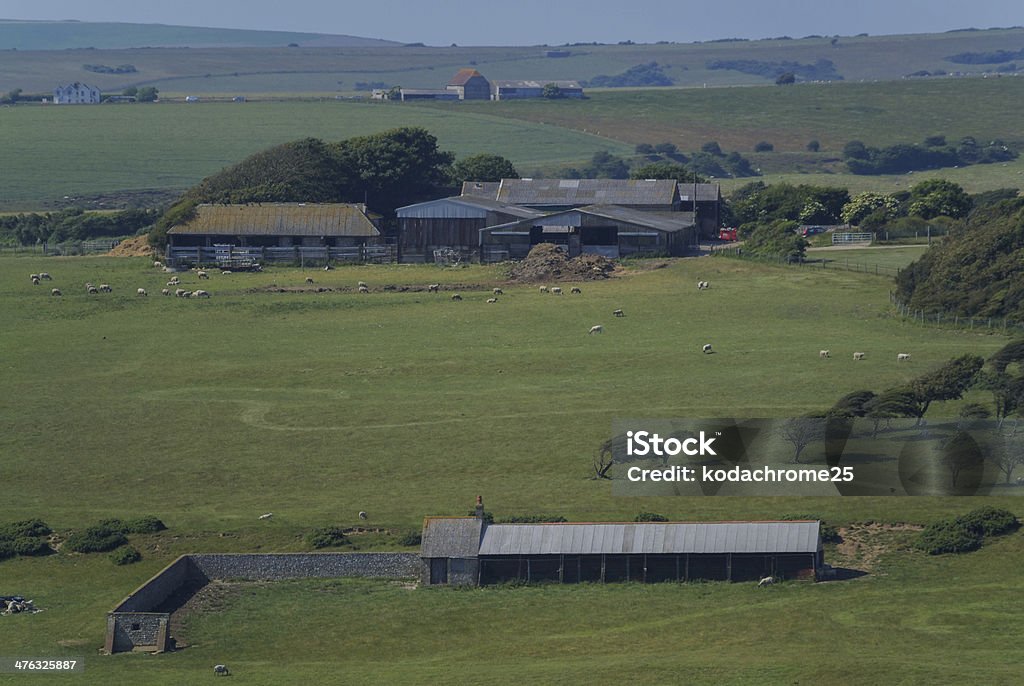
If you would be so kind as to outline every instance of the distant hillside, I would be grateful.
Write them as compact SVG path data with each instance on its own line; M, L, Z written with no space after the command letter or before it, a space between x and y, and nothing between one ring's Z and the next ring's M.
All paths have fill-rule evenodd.
M365 47L397 45L391 41L343 35L196 27L155 24L112 23L68 21L28 21L0 19L0 50L59 50L75 48L116 49L153 47L283 47L294 44L304 47Z

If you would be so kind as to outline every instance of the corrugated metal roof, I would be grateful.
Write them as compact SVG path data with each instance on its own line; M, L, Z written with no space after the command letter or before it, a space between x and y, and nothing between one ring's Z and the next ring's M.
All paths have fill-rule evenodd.
M553 84L561 89L581 89L580 85L577 81L563 80L546 81L526 80L495 80L491 82L495 87L502 88L542 88L546 85Z
M222 205L204 204L198 206L196 216L185 224L172 227L167 233L182 234L260 235L376 237L381 234L369 220L359 206L338 203L262 203L241 205Z
M466 68L458 71L452 78L448 85L451 86L463 86L471 79L475 77L483 78L482 74L474 69Z
M484 217L489 212L497 212L516 217L529 218L543 216L542 212L533 209L500 203L492 199L475 196L455 196L406 206L396 209L397 217L446 218Z
M479 550L479 555L614 554L636 553L659 554L692 553L697 554L750 553L815 553L819 548L819 521L787 521L781 522L667 523L618 523L498 524L485 527Z
M424 520L421 547L421 558L465 558L476 557L480 546L482 521L479 517L429 517Z
M500 184L499 182L464 181L462 187L461 192L461 196L468 196L486 198L495 201Z
M615 205L590 205L578 209L578 211L619 221L656 229L665 232L674 232L694 226L693 212L669 212L649 211L623 207Z
M640 205L672 205L677 198L675 180L569 179L502 179L496 197L497 201L511 204L541 206L607 204Z
M719 200L720 194L720 187L718 184L704 183L702 184L696 184L696 194L698 202L714 202ZM690 183L679 183L678 187L681 201L690 202L694 193L694 184Z

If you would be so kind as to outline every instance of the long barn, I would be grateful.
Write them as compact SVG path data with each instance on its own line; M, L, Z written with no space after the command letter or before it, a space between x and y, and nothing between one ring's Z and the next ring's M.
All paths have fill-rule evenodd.
M484 585L511 581L575 583L628 581L651 582L700 580L751 581L770 575L783 578L815 579L824 563L819 521L775 521L691 523L599 523L485 524L479 516L425 519L421 556L424 561L424 583Z

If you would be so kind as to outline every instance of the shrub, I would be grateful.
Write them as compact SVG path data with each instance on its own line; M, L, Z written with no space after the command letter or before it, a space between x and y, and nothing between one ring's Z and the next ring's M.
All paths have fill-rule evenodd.
M86 528L80 532L73 533L67 538L64 547L71 551L85 553L110 551L128 542L121 530L102 524Z
M484 510L482 519L485 524L492 524L496 521L492 513ZM476 516L476 510L472 510L468 512L466 516L472 517Z
M0 539L0 560L3 560L12 557L16 554L14 548L14 542L6 539Z
M11 544L14 553L23 556L41 556L50 554L54 551L50 547L47 542L39 538L27 537L22 537L13 540Z
M806 150L810 152L818 152L820 149L820 142L815 139L808 142L806 146Z
M0 539L14 539L24 537L35 537L47 535L53 532L46 523L39 519L29 519L10 523L0 527Z
M407 546L419 546L422 542L422 536L420 532L416 531L410 531L403 535L399 540L400 545Z
M1009 511L988 506L970 511L954 520L977 531L984 536L993 536L1011 532L1020 527L1020 523L1015 515Z
M754 152L769 152L774 150L774 145L766 141L761 141L756 143L754 147Z
M138 518L125 521L124 524L123 533L154 533L165 530L167 527L161 520L154 516L150 515L146 515Z
M934 522L920 532L914 546L932 555L969 552L977 549L981 546L982 536L980 529L956 519L948 519Z
M351 544L348 540L342 528L338 527L323 527L312 530L306 537L307 543L312 547L318 549L328 547L337 547Z
M838 543L842 542L842 538L839 534L838 529L835 525L828 524L820 515L814 514L791 514L781 516L780 519L784 521L818 520L820 524L819 529L822 541L826 543Z
M141 553L135 548L130 546L126 546L117 550L110 555L111 561L116 565L125 565L134 563L142 559Z
M640 512L634 519L635 522L668 522L669 519L659 514L648 512Z

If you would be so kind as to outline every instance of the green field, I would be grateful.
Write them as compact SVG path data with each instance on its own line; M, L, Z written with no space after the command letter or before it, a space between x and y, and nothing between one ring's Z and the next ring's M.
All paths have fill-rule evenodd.
M590 480L592 457L618 417L786 416L822 409L853 389L884 390L966 351L988 356L1007 342L1000 335L957 332L903 322L888 310L889 279L850 272L768 266L726 259L637 262L619 278L582 285L582 296L542 296L534 285L507 284L500 267L366 266L325 272L277 269L258 274L212 275L208 302L156 296L167 277L141 258L0 258L0 349L4 350L4 392L0 400L0 480L9 485L0 504L0 522L39 516L63 533L112 516L158 515L170 530L134 540L145 556L137 566L114 567L104 555L58 555L0 562L5 593L25 594L47 612L0 621L4 652L87 657L86 683L182 683L224 661L246 682L459 683L482 681L545 683L677 683L679 672L695 683L774 683L806 677L846 683L1013 683L1021 633L1011 621L1024 533L997 541L971 556L932 558L906 549L912 533L893 531L873 560L832 549L827 559L872 572L856 581L815 585L792 582L757 596L749 586L728 584L412 591L383 582L320 582L242 586L187 621L188 650L169 655L97 657L107 610L176 555L191 551L303 551L303 534L316 526L355 524L358 510L370 512L370 525L398 533L417 529L426 514L463 514L479 493L497 516L551 512L575 520L625 520L644 510L688 520L764 518L811 511L843 526L865 521L922 523L987 503L1019 510L1015 498L652 498L611 496L610 483ZM385 289L435 282L460 291L464 302L439 294ZM62 299L28 282L29 272L50 271ZM356 541L362 549L396 548L395 538L384 534ZM275 292L277 287L300 287L308 274L331 292ZM85 281L111 283L113 294L88 296ZM959 405L938 403L929 416L954 416ZM497 305L483 303L495 284L506 292ZM913 352L913 364L896 366L895 351ZM369 296L353 292L358 279L370 283ZM864 362L849 361L852 349L869 352ZM596 322L606 326L601 337L585 333ZM711 281L708 292L692 288L698 278ZM717 355L700 354L705 342L714 342ZM969 399L988 403L989 395L976 390ZM820 361L821 348L831 348L834 360Z

